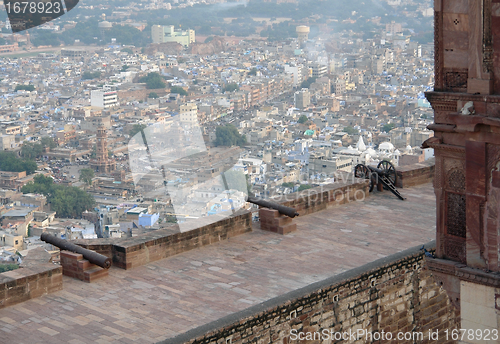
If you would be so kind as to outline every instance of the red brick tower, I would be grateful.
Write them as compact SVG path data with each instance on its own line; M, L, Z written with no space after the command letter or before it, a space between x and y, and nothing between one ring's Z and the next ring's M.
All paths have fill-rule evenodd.
M439 259L430 261L430 267L442 281L454 303L462 308L462 325L464 321L464 304L460 297L474 290L471 286L479 284L492 289L500 287L499 231L500 227L500 15L500 0L435 0L435 91L426 94L435 112L435 123L429 126L435 133L435 137L424 142L424 147L433 147L435 151L436 165L434 185L437 201L437 245L436 254ZM491 299L487 307L495 309L495 300Z
M116 164L114 160L109 158L108 155L107 140L107 136L106 129L101 126L97 129L96 144L96 158L91 161L91 165L94 170L99 173L107 173L111 172L115 170Z

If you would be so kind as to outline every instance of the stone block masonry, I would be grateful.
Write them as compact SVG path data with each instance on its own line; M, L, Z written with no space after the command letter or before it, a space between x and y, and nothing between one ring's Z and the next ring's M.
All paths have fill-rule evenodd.
M79 240L74 241L74 243L112 258L114 266L126 269L130 269L139 266L199 247L207 245L239 235L251 231L251 212L244 210L239 210L234 214L214 223L202 226L186 232L176 233L164 230L158 230L132 238L118 239L101 239Z
M460 314L451 303L444 289L435 280L431 271L426 268L424 256L418 246L401 252L286 294L192 330L173 338L166 340L164 344L175 343L204 344L213 343L318 343L354 342L359 343L383 342L412 343L455 343L451 338L447 339L444 331L458 328ZM332 336L350 333L361 334L362 337L327 340L325 333ZM372 339L383 333L387 336L385 341ZM314 338L310 340L304 340L308 334ZM425 245L432 248L434 241ZM435 337L429 338L429 330ZM387 340L389 333L393 340Z
M435 163L434 159L430 159L424 162L400 167L396 169L397 176L396 187L401 188L410 188L419 185L427 183L433 181L434 177L435 167Z
M94 281L97 279L108 276L108 269L105 269L91 263L87 260L83 258L82 254L72 252L68 251L61 251L60 256L60 260L63 270L63 274L70 277L76 278L89 283Z
M18 269L2 273L0 273L0 309L9 306L26 301L30 299L39 297L45 294L55 292L63 289L62 267L51 263L42 263L28 267L22 267Z
M290 233L297 229L297 224L292 223L293 219L285 215L281 215L278 210L263 208L259 209L260 229L275 232L282 235Z
M324 185L313 188L300 192L293 193L286 195L272 198L271 201L290 207L295 208L298 213L302 216L323 210L335 206L351 202L364 200L369 194L369 184L367 180L359 179L353 179L352 181L338 182L332 184Z

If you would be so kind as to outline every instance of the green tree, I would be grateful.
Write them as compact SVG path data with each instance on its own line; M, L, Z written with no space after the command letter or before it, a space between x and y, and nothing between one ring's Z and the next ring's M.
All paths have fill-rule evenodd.
M315 77L311 77L306 80L302 81L301 86L300 84L300 88L309 88L313 82L314 83L316 80L316 78Z
M148 98L152 98L155 99L159 98L158 94L156 92L152 92L148 94Z
M46 136L44 137L42 137L41 142L42 147L44 148L49 147L50 149L54 149L57 145L53 138Z
M301 184L298 189L299 192L304 190L311 189L312 187L311 185L305 184Z
M34 91L35 89L34 85L18 85L15 87L15 91L22 90L30 91Z
M390 124L386 124L382 127L382 131L387 133L393 129L394 128L394 124L392 123L388 123Z
M54 184L53 179L40 174L35 176L33 181L23 186L20 190L24 193L39 193L45 195L47 198L47 202L51 205L51 209L56 212L58 217L79 218L84 211L92 209L95 205L95 200L91 195L79 188Z
M246 144L246 137L240 134L237 129L234 125L229 124L225 126L220 126L216 128L216 138L215 142L214 142L216 146L231 146L235 145L242 146Z
M135 124L129 132L129 136L132 137L133 137L138 133L142 131L146 128L146 125L142 124Z
M251 76L253 75L254 77L257 73L257 68L253 68L246 74Z
M286 183L282 183L282 185L283 187L292 188L294 187L294 183L290 182L284 182Z
M156 89L165 88L166 86L163 77L159 74L155 72L150 72L152 73L148 73L148 75L143 77L139 79L139 82L144 83L146 83L146 88L149 89Z
M127 65L123 65L120 71L123 72L128 71L126 70L130 67Z
M353 135L358 133L359 131L351 126L346 126L348 127L344 127L343 131L350 135Z
M308 117L305 115L301 115L298 120L298 123L303 124L308 121Z
M14 264L0 264L0 273L1 273L17 269L19 268L19 265L12 263Z
M15 153L11 152L4 151L0 151L0 171L20 172L25 171L28 175L33 173L37 170L37 165L35 161L28 159L19 158Z
M134 52L131 48L127 47L122 49L121 48L121 52L127 52L129 54L134 54Z
M226 85L223 90L225 92L232 92L238 90L239 90L239 88L238 84L234 83L230 83Z
M91 185L92 183L92 179L95 177L94 170L90 168L83 168L85 169L81 169L80 172L79 180L84 182L88 185Z
M167 223L177 223L177 219L175 215L167 215L165 218Z
M39 142L24 142L21 148L21 157L28 159L34 159L39 157L43 155L45 148L54 149L57 145L53 138L47 136L42 138Z
M82 80L90 80L98 78L101 76L101 72L97 71L92 72L90 71L85 71L82 75Z
M170 93L174 93L179 94L185 96L189 95L188 94L187 91L183 88L178 86L174 86L170 88Z

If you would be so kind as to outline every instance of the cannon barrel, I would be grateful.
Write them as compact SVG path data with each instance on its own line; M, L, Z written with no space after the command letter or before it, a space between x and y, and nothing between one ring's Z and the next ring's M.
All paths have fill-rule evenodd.
M82 247L69 242L67 240L59 238L47 233L41 233L41 240L56 246L62 250L72 251L80 254L91 263L107 269L111 266L111 259L105 256L94 251L89 250Z
M251 203L267 208L274 209L287 216L291 218L295 218L294 217L299 215L299 213L293 208L285 206L275 203L252 197L249 196L247 199L247 202Z
M370 166L367 166L370 171L378 174L379 175L385 175L383 176L387 175L386 171L381 169Z

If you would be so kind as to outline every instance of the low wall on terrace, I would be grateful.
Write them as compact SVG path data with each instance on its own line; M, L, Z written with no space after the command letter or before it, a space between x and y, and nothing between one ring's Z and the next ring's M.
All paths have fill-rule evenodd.
M167 230L157 230L131 238L115 239L103 239L75 240L74 243L112 258L113 265L126 269L133 268L183 252L199 247L207 245L251 231L251 212L244 210L239 210L234 214L208 225L202 225L186 232L174 232Z
M330 343L344 342L369 343L373 342L422 343L455 343L451 338L446 339L445 330L458 328L460 314L451 303L447 294L434 279L432 274L425 266L425 257L419 247L415 247L291 292L192 330L173 338L166 340L164 344L177 343L201 344L216 343L319 343ZM349 337L342 340L337 336L352 333L356 334L359 329L363 337L356 341ZM390 332L392 340L382 341L369 339L382 335L383 330L387 340ZM429 340L429 331L438 335ZM436 243L432 242L425 245L431 248ZM407 337L397 341L398 335Z
M9 306L26 301L30 299L39 297L45 294L57 291L63 289L62 267L49 262L51 259L51 255L40 247L29 251L28 255L23 259L23 263L18 269L0 273L0 309Z
M344 204L351 202L364 200L369 194L369 184L367 180L346 177L346 180L316 187L310 189L281 196L273 197L271 201L287 206L295 208L301 216L327 209L333 206Z
M427 183L432 182L434 178L435 162L433 158L424 162L405 166L400 167L396 168L397 178L396 187L401 188L407 188Z

